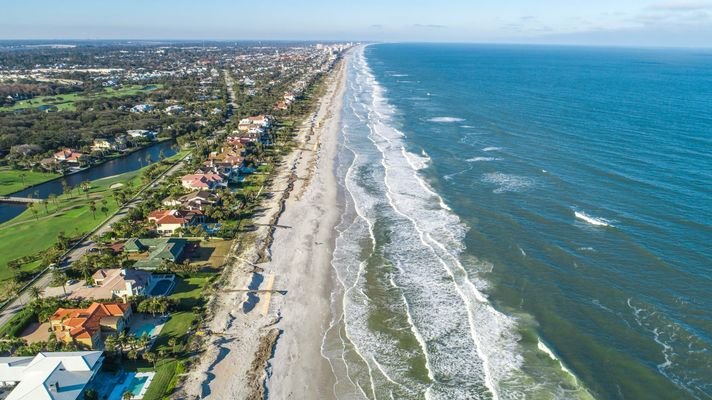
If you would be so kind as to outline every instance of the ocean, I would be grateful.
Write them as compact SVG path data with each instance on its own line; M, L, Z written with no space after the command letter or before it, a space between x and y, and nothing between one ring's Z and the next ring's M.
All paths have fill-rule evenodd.
M337 234L332 264L341 288L332 297L334 316L321 349L336 375L335 394L338 398L401 399L712 399L712 51L698 50L407 44L377 44L356 50L348 67L337 170L344 207Z

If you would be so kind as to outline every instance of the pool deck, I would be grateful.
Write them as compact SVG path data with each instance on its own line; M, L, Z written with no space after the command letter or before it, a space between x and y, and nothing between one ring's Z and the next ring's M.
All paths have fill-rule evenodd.
M153 317L147 314L137 313L132 319L129 325L129 332L134 333L144 326L149 325L154 326L154 328L151 336L151 340L154 340L160 333L162 329L165 324L165 318L157 317Z

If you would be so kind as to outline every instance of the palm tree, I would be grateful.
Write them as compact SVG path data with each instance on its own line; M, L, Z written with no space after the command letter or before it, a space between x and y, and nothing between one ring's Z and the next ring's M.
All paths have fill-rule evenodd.
M54 269L53 271L52 269L52 279L54 284L56 285L61 284L63 289L64 294L66 297L66 284L67 278L68 278L66 273L58 269Z
M18 174L18 175L22 182L23 188L25 185L25 179L27 174L24 172L22 172Z
M171 347L171 351L174 355L176 353L176 349L177 341L175 337L171 337L168 341L168 345Z
M152 363L154 369L155 371L155 365L157 358L156 354L152 352L146 351L145 353L144 351L143 357L145 360Z
M37 286L33 286L29 288L28 292L30 296L33 301L36 301L40 299L44 291L44 290Z
M88 283L90 273L92 272L92 265L85 259L81 259L74 263L74 267L81 272L84 278L85 282L85 284Z
M127 390L122 395L122 400L129 400L133 399L133 394L132 392Z
M92 213L94 220L96 217L95 215L97 210L96 202L92 200L89 204L89 208Z

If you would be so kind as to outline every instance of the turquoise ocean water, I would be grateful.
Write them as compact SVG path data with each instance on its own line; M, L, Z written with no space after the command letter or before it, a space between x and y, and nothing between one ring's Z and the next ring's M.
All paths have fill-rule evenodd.
M349 67L338 170L345 207L339 227L333 264L343 290L333 295L334 317L322 349L338 378L334 391L339 398L527 399L572 398L627 399L712 399L712 51L680 50L404 44L382 44L357 51Z

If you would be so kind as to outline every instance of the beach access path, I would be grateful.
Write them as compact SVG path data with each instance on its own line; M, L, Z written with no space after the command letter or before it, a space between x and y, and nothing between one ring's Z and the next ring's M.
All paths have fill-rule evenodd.
M235 255L236 261L225 270L222 287L211 300L210 308L212 316L206 350L188 373L176 398L227 399L317 399L333 397L333 377L328 361L321 356L321 341L330 319L330 296L333 279L330 263L333 250L334 229L340 214L336 200L337 188L334 167L346 68L342 60L327 79L325 93L320 99L315 113L304 122L296 137L297 147L280 165L258 218L254 221L256 242ZM266 278L259 289L269 287L270 291L250 294L259 296L260 300L250 312L244 312L243 305L248 296L245 292L255 272ZM267 260L260 260L260 247L269 246Z

